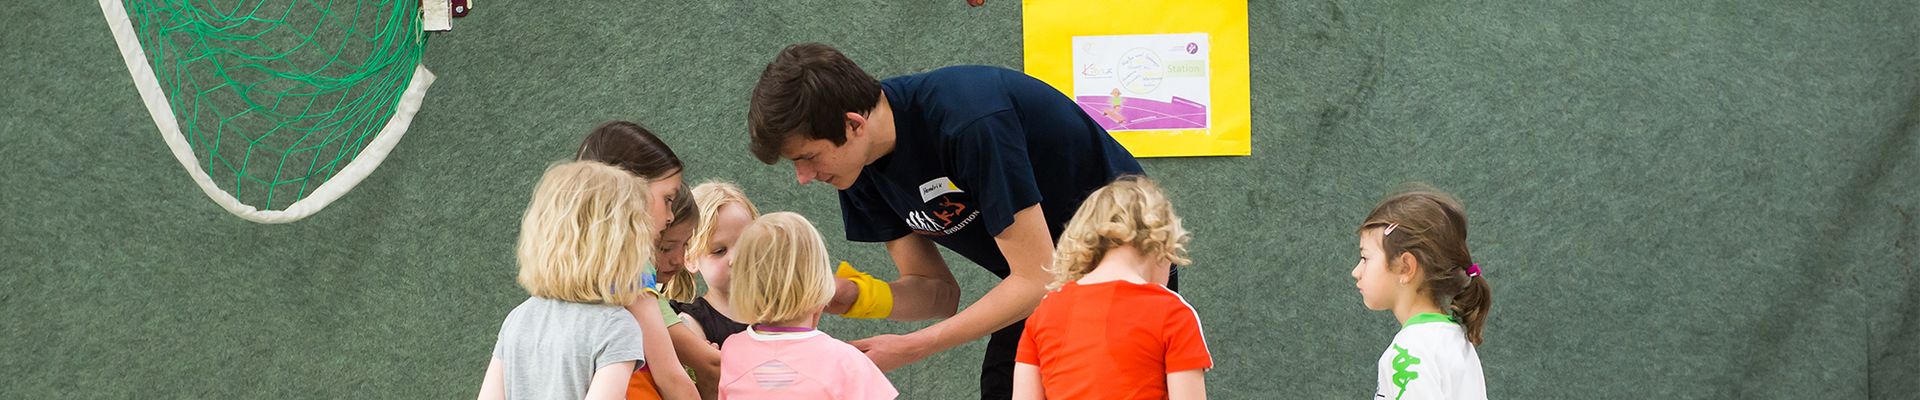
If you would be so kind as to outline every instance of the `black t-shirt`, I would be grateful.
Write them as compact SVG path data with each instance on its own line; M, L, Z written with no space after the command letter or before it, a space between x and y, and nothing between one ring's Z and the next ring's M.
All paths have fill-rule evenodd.
M1034 204L1040 204L1051 236L1056 239L1086 196L1121 175L1143 173L1132 155L1063 93L1021 72L991 66L954 66L919 74L891 78L880 82L893 111L896 139L892 152L864 168L856 182L839 195L848 240L864 242L887 242L911 233L923 235L1004 278L1010 269L994 238L1014 222L1014 213Z
M706 340L715 344L723 344L728 337L746 330L748 326L730 319L713 308L711 304L703 297L696 297L692 303L670 302L674 312L684 313L701 327Z

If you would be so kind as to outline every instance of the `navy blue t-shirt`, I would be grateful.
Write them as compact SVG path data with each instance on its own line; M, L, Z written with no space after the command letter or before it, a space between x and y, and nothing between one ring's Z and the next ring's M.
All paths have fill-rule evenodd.
M865 167L856 181L839 195L848 240L863 242L886 242L911 234L920 234L1004 278L1010 270L994 238L1013 223L1015 213L1037 203L1041 206L1052 238L1056 240L1087 195L1122 175L1144 172L1131 154L1064 94L1022 72L991 66L953 66L924 73L886 79L880 83L893 111L896 139L892 152Z

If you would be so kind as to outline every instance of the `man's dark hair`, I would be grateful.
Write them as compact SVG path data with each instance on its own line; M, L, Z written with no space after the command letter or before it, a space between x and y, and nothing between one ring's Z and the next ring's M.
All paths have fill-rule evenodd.
M781 147L791 138L797 136L805 140L827 139L837 146L845 143L845 112L867 113L878 103L882 91L879 83L839 51L827 45L816 43L803 43L789 46L782 50L764 70L751 95L748 113L750 136L749 149L757 159L769 165L778 162Z

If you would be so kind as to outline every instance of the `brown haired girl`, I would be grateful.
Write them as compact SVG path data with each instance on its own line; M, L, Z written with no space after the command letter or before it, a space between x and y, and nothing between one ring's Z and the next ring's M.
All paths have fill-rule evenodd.
M1359 228L1360 260L1351 272L1369 310L1391 310L1403 327L1378 362L1377 398L1392 399L1413 398L1486 399L1485 384L1476 346L1482 343L1482 333L1490 305L1490 286L1467 248L1467 220L1461 203L1450 195L1423 186L1385 198L1366 218Z
M647 180L647 202L655 227L653 264L647 267L644 276L657 276L661 284L650 284L639 300L627 306L640 325L645 336L646 362L632 374L628 399L654 398L687 399L713 396L719 369L719 354L697 333L688 328L668 305L667 298L676 292L667 288L690 286L691 277L681 272L684 266L684 244L691 234L695 211L683 179L684 167L677 155L654 133L635 123L623 121L612 121L599 126L585 136L575 159L609 164Z

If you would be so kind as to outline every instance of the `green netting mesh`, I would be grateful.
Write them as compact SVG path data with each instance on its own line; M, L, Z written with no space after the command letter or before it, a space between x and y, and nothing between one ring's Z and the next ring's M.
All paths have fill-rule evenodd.
M349 162L382 130L413 75L426 41L420 29L419 0L379 1L218 1L124 0L127 14L182 131L203 169L220 187L243 203L264 210L280 210L305 196Z

